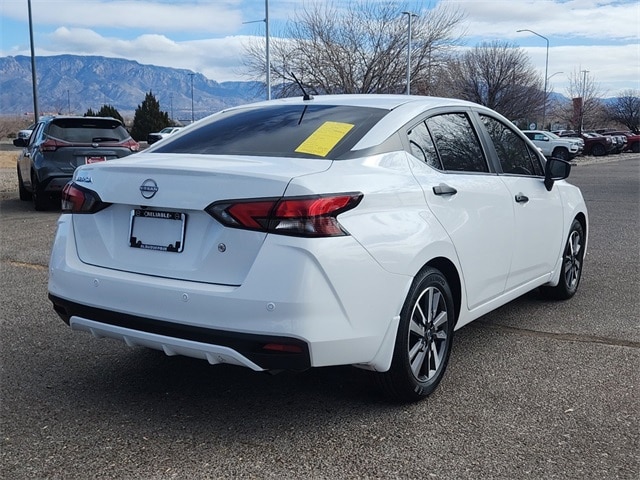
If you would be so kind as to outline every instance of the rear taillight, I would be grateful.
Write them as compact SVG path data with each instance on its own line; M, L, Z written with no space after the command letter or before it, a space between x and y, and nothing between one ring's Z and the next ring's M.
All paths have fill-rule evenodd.
M62 213L87 214L95 213L111 205L102 201L97 193L84 187L80 186L74 182L68 182L62 190L61 205Z
M297 197L230 201L216 202L207 207L206 211L224 225L229 227L260 231L285 235L312 237L327 237L348 235L337 220L338 215L356 207L362 199L362 193L344 193L338 194Z
M140 147L139 143L132 139L129 139L129 140L123 143L122 146L128 148L133 152L135 152L139 151Z
M50 152L55 151L60 147L68 145L68 143L54 140L49 138L44 142L40 145L39 149L43 152Z

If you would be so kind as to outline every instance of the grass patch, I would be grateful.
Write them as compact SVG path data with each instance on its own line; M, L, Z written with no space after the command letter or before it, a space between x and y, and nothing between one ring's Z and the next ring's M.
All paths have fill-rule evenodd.
M0 151L0 168L11 168L15 169L18 156L19 156L19 151L15 152L10 152Z

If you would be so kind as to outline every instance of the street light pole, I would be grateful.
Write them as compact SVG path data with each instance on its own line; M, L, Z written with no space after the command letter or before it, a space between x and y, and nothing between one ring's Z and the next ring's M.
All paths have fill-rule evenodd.
M556 75L564 73L563 71L560 71L556 72L551 75L546 79L549 80L555 76Z
M543 116L542 126L544 130L546 115L547 94L548 72L549 48L549 42L548 38L534 31L527 29L521 29L516 32L529 32L545 40L546 44L546 59L545 64L544 87L544 94L543 113L542 118Z
M261 20L258 20L243 22L243 24L247 24L261 22L265 22L266 49L266 78L267 100L271 100L271 90L270 51L270 44L269 21L269 7L268 0L265 0L265 18Z
M411 49L412 19L413 17L417 17L418 15L409 11L405 11L401 13L408 16L408 33L407 56L407 61L406 84L406 94L410 95L411 68Z
M191 123L194 123L194 104L193 85L193 78L195 74L194 73L190 73L188 74L191 78Z
M271 100L271 83L270 60L270 44L269 21L269 7L268 0L265 0L265 24L266 46L266 70L267 96L267 100Z

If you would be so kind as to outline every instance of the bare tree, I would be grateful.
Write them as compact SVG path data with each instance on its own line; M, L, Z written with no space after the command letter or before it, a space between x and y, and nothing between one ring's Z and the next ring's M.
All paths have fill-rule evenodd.
M525 120L534 119L540 116L545 99L542 80L533 67L525 51L514 44L500 41L484 42L463 54L450 64L448 71L448 82L453 96L478 103L493 109L512 120Z
M320 93L401 93L405 91L408 42L408 23L402 14L403 6L390 2L371 1L362 2L348 2L343 9L332 3L303 4L280 37L271 39L271 65L275 88L279 96L296 95L300 92L292 77L291 72L310 90ZM431 88L432 73L442 65L451 50L460 40L453 32L464 16L458 10L440 5L434 9L421 11L412 23L411 77L417 91L428 94ZM256 40L246 45L246 66L251 78L263 80L266 70L264 41Z
M608 108L610 119L626 126L631 131L636 134L640 133L640 91L630 89L622 92Z
M568 76L569 84L566 91L567 95L571 100L571 104L564 107L560 112L565 122L579 132L596 128L601 124L604 116L604 105L600 99L603 93L600 87L588 70L577 68Z

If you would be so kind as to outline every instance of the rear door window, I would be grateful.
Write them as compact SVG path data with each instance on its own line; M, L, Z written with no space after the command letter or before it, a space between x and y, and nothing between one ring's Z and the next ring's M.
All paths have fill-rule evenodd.
M388 111L383 109L362 107L345 106L288 104L265 107L249 107L223 112L211 118L208 123L190 129L178 137L169 139L152 150L156 152L220 155L276 156L309 158L338 158L349 151Z
M412 154L430 166L439 170L443 169L442 165L436 151L433 141L425 123L421 122L410 130L408 134L409 141Z
M29 140L29 145L32 145L36 143L40 137L41 136L44 125L43 123L38 123L35 129L32 133L28 140Z
M488 172L489 168L477 135L467 115L463 113L451 113L431 117L426 120L426 124L433 140L442 166L447 171L478 172Z
M82 118L66 118L56 119L52 121L47 130L47 134L51 137L71 143L89 143L112 142L120 142L126 140L129 136L128 132L118 120L100 119L89 117Z

